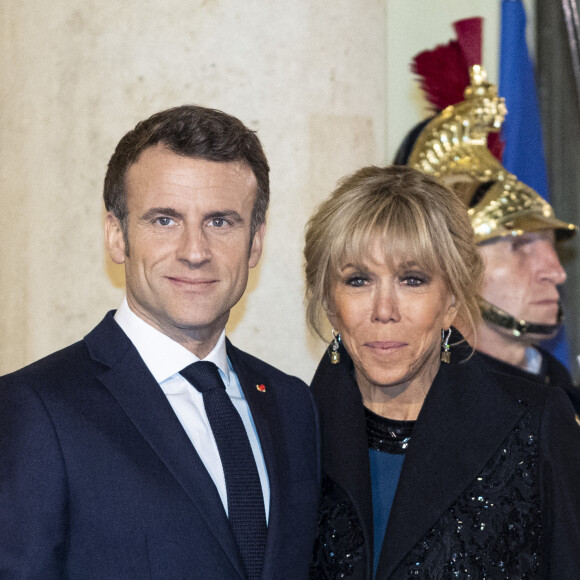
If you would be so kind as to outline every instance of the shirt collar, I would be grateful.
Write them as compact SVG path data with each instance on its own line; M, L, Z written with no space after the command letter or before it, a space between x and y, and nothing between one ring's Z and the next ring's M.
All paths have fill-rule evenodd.
M539 375L541 371L542 363L542 356L540 352L536 349L532 347L527 347L525 351L526 363L526 370L532 374Z
M161 383L179 372L187 366L200 360L197 356L175 341L152 326L133 312L129 306L125 297L121 305L114 315L115 320L131 341L157 382ZM222 373L227 388L230 382L230 374L226 350L225 329L224 329L212 351L203 359L214 363Z

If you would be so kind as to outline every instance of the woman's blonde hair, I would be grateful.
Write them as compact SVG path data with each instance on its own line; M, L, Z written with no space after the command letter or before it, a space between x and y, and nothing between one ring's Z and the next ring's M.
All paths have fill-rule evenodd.
M394 166L382 168L371 166L359 170L341 180L338 186L319 207L306 226L305 255L307 319L310 326L324 339L323 332L325 315L332 306L331 294L332 282L345 260L361 264L369 254L372 246L378 239L386 255L413 262L430 272L440 274L458 306L458 318L474 330L480 318L477 296L483 274L483 262L473 240L473 233L466 208L455 194L433 178L408 167Z

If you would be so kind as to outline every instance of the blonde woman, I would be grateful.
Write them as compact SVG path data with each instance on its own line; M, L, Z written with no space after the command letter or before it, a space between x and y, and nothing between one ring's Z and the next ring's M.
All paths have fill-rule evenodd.
M322 335L327 317L333 328L333 339L311 383L321 418L324 478L317 539L310 576L317 579L498 578L580 578L580 434L571 405L562 391L489 370L452 329L455 322L473 328L480 319L477 297L483 266L465 209L458 198L432 178L407 167L365 168L346 178L310 219L307 227L305 251L309 323Z

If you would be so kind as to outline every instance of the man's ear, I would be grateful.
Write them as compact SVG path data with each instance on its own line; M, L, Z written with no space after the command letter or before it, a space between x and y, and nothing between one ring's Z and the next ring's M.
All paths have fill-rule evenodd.
M120 222L110 210L106 215L105 224L105 242L106 248L113 262L117 264L122 264L125 262L126 250L125 240Z
M263 241L265 234L266 225L267 224L263 223L259 225L254 234L254 236L250 250L249 261L249 268L254 268L258 263L260 259L262 253L263 245Z

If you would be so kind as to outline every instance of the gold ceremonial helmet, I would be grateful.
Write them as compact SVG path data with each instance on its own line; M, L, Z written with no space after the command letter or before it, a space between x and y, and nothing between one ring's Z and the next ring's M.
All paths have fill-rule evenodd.
M439 178L467 204L476 244L492 239L554 228L558 239L572 236L578 228L574 225L557 219L551 206L536 192L503 167L499 161L492 155L487 146L488 133L499 131L507 112L504 99L497 96L496 86L488 82L485 70L480 65L470 66L470 84L464 91L464 101L447 107L427 124L415 142L407 164L422 172Z

